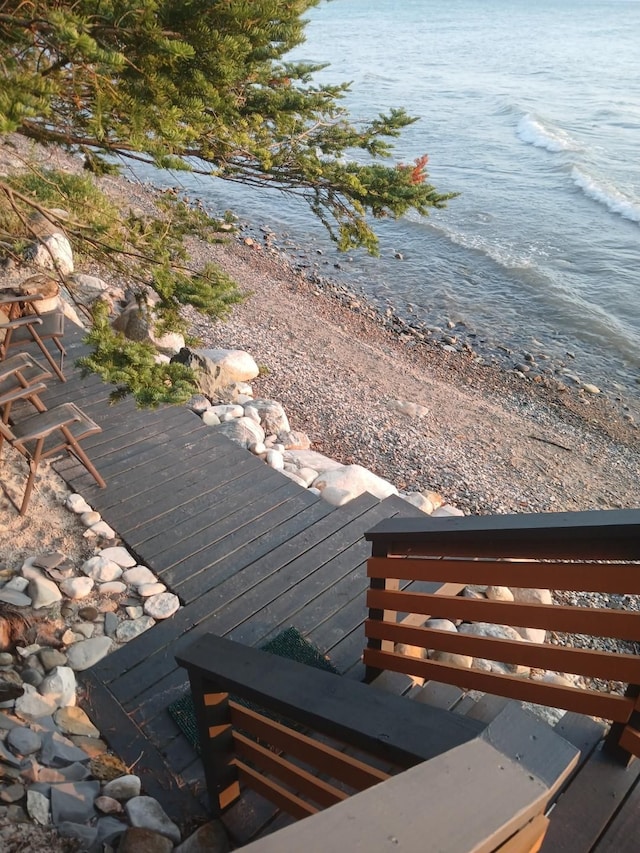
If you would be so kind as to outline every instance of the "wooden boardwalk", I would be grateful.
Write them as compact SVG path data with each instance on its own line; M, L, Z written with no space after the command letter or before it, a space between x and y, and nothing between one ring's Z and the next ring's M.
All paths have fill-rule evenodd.
M108 485L102 491L73 460L64 459L54 465L73 490L79 491L115 530L138 560L151 568L183 604L178 612L122 647L83 675L84 705L116 753L142 778L146 793L159 799L169 814L181 822L206 818L207 810L201 763L167 712L167 706L186 690L186 674L175 665L175 653L202 632L212 632L251 645L260 645L292 624L328 655L341 672L358 679L363 673L365 563L370 550L362 535L384 517L417 514L417 510L397 497L380 502L367 494L335 510L208 427L184 407L139 411L129 400L109 406L110 388L94 376L82 380L72 364L83 349L78 332L65 336L68 353L66 384L51 382L44 398L48 406L68 399L79 404L104 430L83 443ZM614 853L636 851L640 821L640 762L625 771L599 751L601 731L591 720L568 714L557 729L583 750L583 767L554 809L543 853ZM503 700L485 696L483 703L453 702L445 687L434 686L433 703L487 722ZM250 797L226 822L238 842L242 842L248 814L255 825L263 804Z

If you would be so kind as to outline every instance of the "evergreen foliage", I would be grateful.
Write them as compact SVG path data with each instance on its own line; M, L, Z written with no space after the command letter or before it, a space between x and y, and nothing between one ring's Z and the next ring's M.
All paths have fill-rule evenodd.
M398 216L413 208L423 215L452 196L438 192L412 167L396 167L378 162L391 154L390 141L414 120L399 108L362 125L351 122L340 102L348 86L315 85L312 75L323 66L284 61L287 53L303 41L304 13L320 0L83 0L52 2L42 0L0 0L0 133L16 131L41 142L53 142L84 151L88 168L99 172L113 167L104 154L136 159L175 169L188 169L262 187L273 187L305 197L343 249L362 245L375 252L377 241L366 217Z

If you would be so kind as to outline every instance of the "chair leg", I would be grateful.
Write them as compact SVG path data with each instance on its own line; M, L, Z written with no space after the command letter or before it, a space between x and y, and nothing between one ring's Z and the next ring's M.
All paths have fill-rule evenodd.
M29 325L28 327L35 342L38 346L49 364L61 382L66 382L66 379L61 369L64 353L61 353L61 366L59 367L42 340L33 326Z
M32 491L35 481L38 465L41 457L44 441L44 437L37 441L34 454L28 460L30 471L19 513L22 517L26 513Z
M62 431L65 436L67 443L67 448L68 452L74 455L84 466L94 479L100 488L106 488L106 483L81 447L79 443L73 436L68 427L61 427Z

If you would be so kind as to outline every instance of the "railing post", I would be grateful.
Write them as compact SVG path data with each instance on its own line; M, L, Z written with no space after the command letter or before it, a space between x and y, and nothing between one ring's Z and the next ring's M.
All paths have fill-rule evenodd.
M636 699L636 706L626 723L613 723L605 739L603 748L610 755L622 764L627 766L637 757L619 743L627 727L640 732L640 685L633 684L629 684L625 692L625 696Z
M376 590L398 590L400 585L400 579L376 578L371 578L369 588ZM398 614L394 611L369 608L369 620L376 621L395 622ZM394 651L394 643L389 640L381 640L368 637L367 648L373 650ZM379 543L374 539L372 543L372 557L389 557L387 547ZM365 672L365 682L369 683L381 674L382 670L367 665Z
M233 745L228 694L219 692L199 674L189 671L189 679L194 706L206 783L213 816L219 816L223 810L238 798L240 793L237 773L231 762L233 755Z

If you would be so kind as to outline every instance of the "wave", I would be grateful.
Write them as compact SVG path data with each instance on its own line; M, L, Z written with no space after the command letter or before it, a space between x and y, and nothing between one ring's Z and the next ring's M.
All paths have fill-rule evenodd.
M546 252L542 248L531 246L524 248L513 243L506 242L498 243L477 234L466 233L453 228L439 226L432 221L425 224L455 245L480 253L505 269L514 270L523 270L537 267L536 259L546 256Z
M577 167L573 167L571 174L574 184L589 198L603 205L610 211L634 222L640 223L640 202L626 195L614 187L598 181L591 176L581 171Z
M557 128L552 129L530 115L526 114L520 119L516 131L517 136L524 142L539 148L543 148L553 153L576 150L580 147L567 133Z

